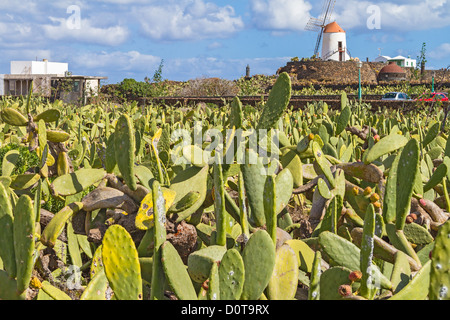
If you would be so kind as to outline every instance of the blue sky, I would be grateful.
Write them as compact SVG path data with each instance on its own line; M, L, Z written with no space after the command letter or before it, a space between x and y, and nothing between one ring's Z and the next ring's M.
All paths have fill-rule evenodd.
M63 0L59 1L1 0L0 5L0 73L9 73L9 61L14 60L41 60L45 58L55 62L68 62L70 71L76 74L108 76L107 83L116 83L126 78L134 78L140 82L147 76L151 78L162 60L164 64L162 76L166 79L182 81L202 77L218 77L228 79L237 79L245 74L245 66L250 65L252 74L273 74L293 57L309 57L313 54L317 33L303 30L310 17L319 17L324 0L164 0ZM337 0L331 20L336 20L347 33L347 44L352 56L372 60L380 53L391 56L402 55L415 58L419 55L422 43L426 41L427 55L427 68L436 69L450 66L450 0L350 1Z

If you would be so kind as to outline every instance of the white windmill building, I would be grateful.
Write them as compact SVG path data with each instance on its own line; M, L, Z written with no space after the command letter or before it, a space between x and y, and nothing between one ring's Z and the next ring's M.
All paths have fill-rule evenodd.
M325 26L323 33L322 51L321 60L347 61L351 59L347 49L346 36L345 31L335 22L333 22Z
M320 57L322 60L347 61L351 59L351 56L347 48L345 31L335 22L329 22L335 5L336 0L325 0L323 4L322 12L319 18L310 18L306 27L306 30L319 32L316 43L314 54L316 57ZM319 51L321 41L322 43L322 51L320 56Z

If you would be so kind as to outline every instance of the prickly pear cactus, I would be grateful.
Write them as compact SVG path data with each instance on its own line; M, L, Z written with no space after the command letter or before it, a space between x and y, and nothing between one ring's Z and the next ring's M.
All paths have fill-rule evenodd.
M276 251L275 266L271 278L268 285L267 295L270 300L290 300L294 298L297 291L299 272L299 267L297 257L292 249L289 245L283 245Z
M432 252L430 278L429 296L430 300L450 300L450 292L449 294L450 283L450 221L448 221L440 227L439 233L435 240L435 244Z
M275 247L269 234L263 230L258 230L251 236L245 247L242 255L245 268L245 280L242 294L240 298L242 300L254 300L259 299L264 290L268 284L272 275L275 264L276 255L275 252Z
M245 270L244 263L240 254L236 249L229 249L223 256L220 265L219 264L220 298L223 300L238 300L241 296L244 283L245 276Z
M263 129L269 129L274 128L279 119L283 113L286 109L289 103L291 95L291 81L289 75L283 71L279 76L270 93L267 101L264 107L263 111L256 127L256 130Z
M113 225L107 229L102 242L102 259L106 276L117 299L122 300L142 300L142 283L140 267L137 251L134 243L129 233L121 225Z
M126 114L122 114L119 118L116 125L116 130L114 134L114 147L116 162L119 169L126 183L131 190L136 190L137 186L137 180L134 173L135 155L135 136L133 130L133 124L130 118Z
M181 258L176 250L170 242L166 241L162 246L162 256L161 260L167 280L170 286L177 297L182 300L196 300L197 296L188 273L183 263Z

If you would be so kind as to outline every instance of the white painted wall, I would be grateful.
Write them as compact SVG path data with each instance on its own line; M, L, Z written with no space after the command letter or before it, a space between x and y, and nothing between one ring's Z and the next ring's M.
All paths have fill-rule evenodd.
M4 89L5 89L4 86L4 74L0 74L0 96L4 95L5 94Z
M86 84L85 91L87 96L89 97L91 96L91 92L94 96L98 95L99 85L98 87L99 81L97 80L86 80Z
M344 61L351 59L346 50L347 46L346 41L346 34L342 32L331 33L325 32L327 33L323 33L322 54L322 60L330 60L339 61L338 42L342 42L342 48L345 50L343 60ZM333 52L336 52L331 55L329 55Z
M373 61L378 62L386 63L389 59L392 59L388 56L379 56Z
M37 74L51 74L64 75L67 70L68 72L68 63L60 63L44 61L11 61L11 74L20 74L24 75Z

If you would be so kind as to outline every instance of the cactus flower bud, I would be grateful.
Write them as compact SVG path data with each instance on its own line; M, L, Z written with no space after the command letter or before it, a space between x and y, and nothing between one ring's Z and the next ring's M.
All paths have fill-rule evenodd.
M378 201L377 201L373 203L374 207L378 209L381 208L381 203Z
M424 208L427 204L426 200L422 198L422 199L419 200L420 203Z
M414 221L417 220L417 215L414 213L412 213L408 216L411 216Z
M414 222L414 220L409 214L406 218L406 223L409 224Z
M359 194L359 190L358 187L353 187L352 192L354 196L355 194L355 196Z
M350 285L342 285L338 288L338 292L341 296L345 297L348 296L352 294L352 289Z
M362 277L362 272L358 270L356 271L354 271L350 273L349 278L350 281L355 282L359 281Z
M374 139L374 141L378 142L380 140L380 136L378 134L373 137Z
M33 276L30 282L30 284L33 288L40 289L42 287L42 283L41 282L38 278Z
M313 140L314 138L315 137L313 133L310 133L308 136L309 141L310 140Z
M366 195L366 196L372 193L372 188L370 187L366 187L364 190L364 195Z
M370 199L372 203L377 202L380 198L379 194L375 193L373 193L370 197Z

